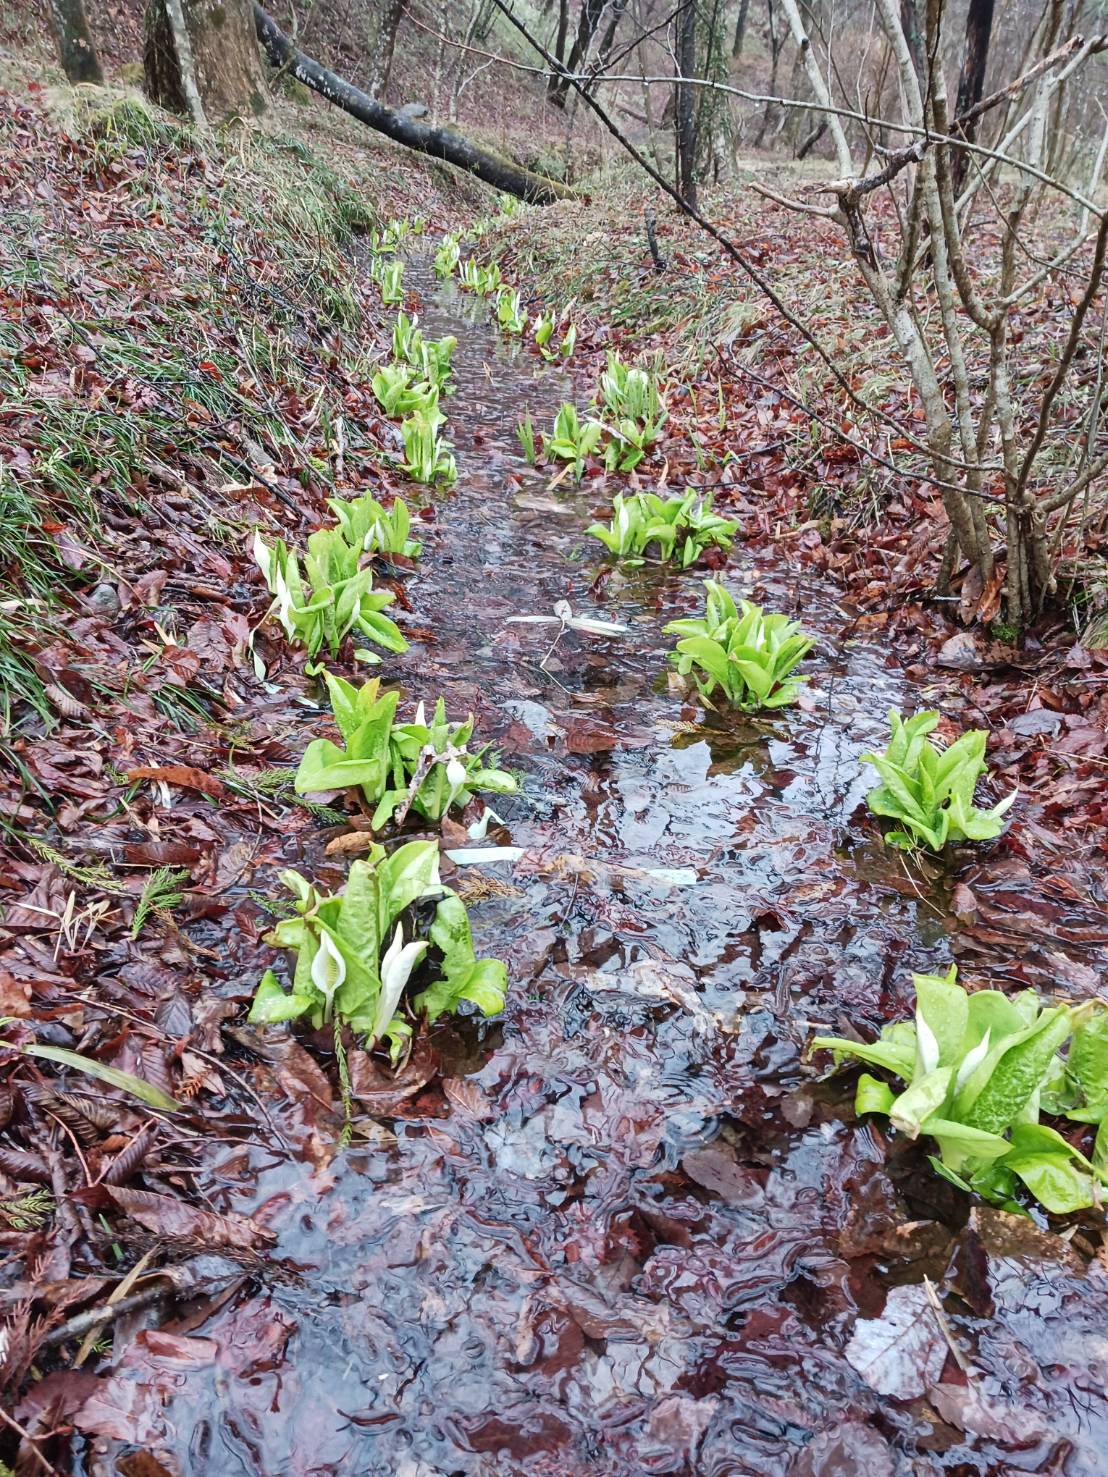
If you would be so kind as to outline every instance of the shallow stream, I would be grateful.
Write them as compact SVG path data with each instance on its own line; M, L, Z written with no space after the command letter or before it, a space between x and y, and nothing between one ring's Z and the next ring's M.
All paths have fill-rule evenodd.
M743 1474L1095 1472L1107 1434L1103 1378L1065 1399L1056 1385L1068 1361L1104 1371L1103 1306L1074 1268L1045 1263L986 1217L964 1228L965 1209L913 1149L890 1158L874 1127L852 1121L847 1088L816 1081L803 1053L814 1026L873 1030L908 1008L911 968L946 967L957 931L944 886L919 883L862 822L863 751L884 740L887 708L928 706L826 586L736 548L725 575L731 589L795 616L818 637L804 703L766 722L702 715L668 679L664 623L701 605L701 574L646 570L599 580L601 548L582 531L612 491L527 467L514 432L525 411L546 427L570 387L562 374L507 346L483 312L413 264L425 332L457 334L456 391L445 406L461 472L456 490L437 495L420 569L407 583L411 650L386 668L413 700L444 693L452 715L470 710L526 780L487 839L525 849L520 861L459 869L484 951L507 959L511 985L502 1020L448 1024L431 1035L439 1073L392 1097L347 1151L306 1066L304 1099L271 1112L288 1147L224 1145L198 1185L215 1209L253 1215L276 1233L280 1280L250 1283L202 1324L140 1335L111 1380L115 1400L156 1389L149 1441L187 1474L496 1474ZM875 1375L852 1340L862 1320L882 1319L888 1289L910 1289L908 1325L931 1330L925 1349L892 1336ZM926 1276L961 1293L948 1307L951 1338L976 1366L968 1384L917 1296ZM602 638L507 618L550 614L558 601L629 628ZM1026 976L1026 950L976 948L969 978ZM942 1370L963 1404L933 1396Z

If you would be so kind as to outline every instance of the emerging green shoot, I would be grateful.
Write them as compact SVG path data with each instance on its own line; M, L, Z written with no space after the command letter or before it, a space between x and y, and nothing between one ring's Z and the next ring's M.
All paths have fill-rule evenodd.
M517 427L517 434L528 465L534 466L537 458L536 439L532 420L529 411Z
M497 317L499 325L505 332L518 336L523 333L527 322L527 315L521 304L521 296L518 291L514 292L507 288L502 288L497 299Z
M412 559L419 558L422 545L408 537L411 524L409 509L403 499L396 498L388 509L368 494L350 500L330 499L327 504L335 516L345 541L363 552L383 554L399 554Z
M412 721L403 725L394 721L399 697L395 691L380 694L376 678L357 688L327 671L326 678L334 717L345 744L345 749L323 738L312 741L305 753L294 781L297 792L304 794L357 786L373 810L371 825L376 829L395 819L402 821L410 809L428 821L437 822L453 808L463 808L476 792L515 793L516 779L496 766L498 757L485 745L469 751L475 721L471 714L464 723L452 724L446 720L444 701L440 698L429 723L421 702Z
M1009 998L995 989L969 993L957 983L955 966L944 976L915 975L916 1005L914 1022L901 1021L885 1026L878 1041L868 1045L848 1038L816 1037L812 1048L832 1050L836 1065L850 1059L865 1062L899 1078L907 1086L897 1094L885 1081L863 1073L858 1082L855 1111L883 1113L908 1138L933 1138L940 1152L929 1159L935 1170L953 1183L1011 1211L1024 1213L1014 1198L1020 1183L1051 1213L1064 1214L1101 1203L1108 1172L1108 1010L1098 1001L1075 1007L1045 1005L1031 989ZM1090 1159L1056 1130L1039 1122L1040 1111L1099 1126ZM1068 1040L1068 1056L1059 1055Z
M552 436L545 440L545 451L558 460L573 462L576 479L580 481L585 460L598 449L604 429L600 422L595 420L581 421L575 406L570 402L564 402L557 415Z
M886 833L887 844L909 850L924 845L937 853L945 846L965 840L980 841L996 838L1003 829L1003 816L1017 797L1014 791L989 810L980 809L974 803L975 787L986 770L985 753L987 734L975 729L963 734L943 752L927 738L941 720L938 711L921 712L904 721L895 710L888 714L893 737L883 755L865 754L861 759L875 767L882 783L867 795L867 804L874 815L895 820L899 828Z
M445 235L435 253L433 266L435 274L443 280L452 277L458 266L460 259L460 247L458 238L453 235Z
M488 1017L503 1008L507 972L501 960L476 958L466 906L439 878L439 849L433 841L411 841L389 855L375 843L366 858L353 861L344 890L325 896L295 871L283 872L282 879L294 897L295 917L280 921L266 940L296 954L291 993L284 990L269 969L258 985L249 1019L256 1025L306 1018L315 1029L331 1021L349 1025L370 1047L384 1039L394 1062L403 1053L413 1032L408 1013L433 1020L469 1001ZM403 998L415 982L420 986L409 998L405 1012ZM413 912L415 904L434 904L429 923L427 906Z
M438 340L426 340L414 320L402 311L397 317L393 332L393 355L395 360L408 366L418 376L440 391L444 389L451 376L453 354L457 346L457 338L449 334Z
M380 290L382 302L387 305L398 305L403 303L404 299L403 279L404 265L400 259L393 259L384 263L377 279Z
M706 612L703 618L679 619L669 623L664 631L681 637L671 657L683 677L691 674L702 699L707 703L718 690L729 705L747 711L781 708L796 701L803 678L793 676L794 670L815 642L797 624L781 614L766 614L761 607L744 600L737 607L731 595L716 581L705 581L707 596Z
M394 623L380 612L395 598L391 591L374 591L372 569L359 567L362 549L347 542L341 528L318 530L309 536L303 576L296 555L279 539L267 546L259 529L254 532L253 554L275 599L268 613L277 619L289 640L304 646L313 660L325 643L333 658L347 633L356 630L387 650L403 653L408 644Z
M613 516L609 526L593 523L585 532L602 541L612 554L632 567L642 563L648 554L658 559L677 562L685 569L698 560L708 546L728 551L739 525L712 512L712 493L701 495L691 488L683 497L662 498L652 492L627 495L617 494L613 501Z
M445 417L436 410L420 409L401 423L401 430L406 458L403 469L412 480L425 484L441 481L449 485L457 480L456 462L448 444L440 438L439 429L445 422Z
M386 416L401 417L418 410L437 410L438 392L428 381L416 380L414 368L406 362L382 366L374 375L371 384L374 394Z
M660 428L667 416L666 410L659 385L657 371L623 364L617 352L609 350L607 368L602 374L600 384L600 398L607 412L618 419L626 418Z
M482 298L498 291L502 283L502 279L499 265L495 262L487 266L480 265L472 258L468 258L460 264L459 275L459 284Z

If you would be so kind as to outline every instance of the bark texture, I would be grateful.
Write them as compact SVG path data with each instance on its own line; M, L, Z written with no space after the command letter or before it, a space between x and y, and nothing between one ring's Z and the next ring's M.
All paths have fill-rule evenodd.
M696 206L696 131L694 89L687 81L678 80L676 90L675 111L677 178L679 192L688 204ZM677 19L677 39L676 56L680 78L694 78L696 74L696 29L697 9L695 0L686 0Z
M73 84L84 83L99 84L103 82L103 74L88 25L82 0L49 0L49 12L58 50L59 58L67 79Z
M965 115L981 101L988 62L994 6L994 0L970 0L966 26L965 43L956 99L955 116ZM968 157L965 150L956 150L952 165L955 194L959 193L965 178ZM963 137L972 142L976 135L978 121L974 119L962 126L959 131Z
M576 192L558 182L535 173L475 145L458 133L425 125L391 109L299 51L271 17L257 4L253 5L257 32L272 66L285 68L293 77L369 127L414 150L452 164L500 190L534 204L548 204L563 198L572 198Z
M380 13L376 34L369 89L374 97L383 98L388 89L395 47L396 37L400 22L408 6L408 0L386 0L378 6Z
M196 84L205 114L210 119L222 120L234 115L257 115L265 110L267 95L265 79L257 44L250 0L180 0L195 72ZM146 31L144 61L147 93L154 102L179 113L191 113L172 25L163 0L148 0L145 16Z

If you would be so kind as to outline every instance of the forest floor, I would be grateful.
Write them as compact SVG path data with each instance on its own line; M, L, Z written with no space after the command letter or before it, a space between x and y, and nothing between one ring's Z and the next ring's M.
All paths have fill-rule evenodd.
M966 983L1091 998L1108 963L1104 765L1108 756L1108 653L1054 616L1022 650L965 623L991 594L964 589L962 610L927 598L942 523L924 491L880 483L799 419L784 393L810 370L712 252L659 210L665 273L653 272L633 192L584 219L578 206L505 215L481 242L530 302L568 310L582 331L571 365L551 367L498 332L484 308L434 280L417 237L404 280L426 331L460 339L447 425L461 474L455 491L423 493L397 470L398 436L369 387L395 319L365 271L357 233L394 216L424 215L431 238L488 210L487 197L385 145L370 154L290 128L207 146L129 98L47 94L10 74L0 119L0 578L0 675L5 689L0 1010L9 1020L0 1102L6 1455L19 1472L561 1474L1099 1471L1105 1439L1103 1215L1046 1223L982 1208L930 1173L922 1149L853 1116L849 1089L807 1059L815 1027L870 1033L911 1009L911 972L958 963ZM364 833L340 807L297 797L290 772L327 723L317 685L265 615L269 596L248 552L255 527L300 545L334 496L369 490L416 506L423 556L378 572L410 647L382 669L411 702L443 695L523 778L490 836L515 858L446 870L470 904L479 946L510 968L503 1017L447 1020L422 1033L400 1074L351 1048L354 1141L345 1147L337 1064L320 1039L245 1024L285 866L337 887ZM523 457L515 427L527 413L546 431L563 398L590 399L608 347L663 359L671 421L631 486L709 485L742 530L725 576L734 589L798 618L816 637L804 702L768 723L709 714L667 682L665 622L699 605L702 571L614 573L582 530L628 482L591 463L581 485ZM996 792L1021 787L1000 841L932 864L889 853L864 813L864 751L883 742L886 709L942 708L945 732L985 725ZM716 211L859 349L859 376L890 375L829 244L745 196ZM147 1098L23 1053L36 1041L143 1079ZM522 622L562 601L627 629L604 637Z

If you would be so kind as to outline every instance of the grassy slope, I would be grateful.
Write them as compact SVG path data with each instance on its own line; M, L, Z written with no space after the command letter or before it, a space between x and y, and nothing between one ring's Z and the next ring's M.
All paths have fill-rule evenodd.
M261 491L263 502L310 511L334 488L333 423L349 398L362 402L380 307L361 284L351 256L355 231L420 202L423 212L446 220L466 187L442 169L348 127L319 129L319 109L279 103L265 130L237 128L203 149L181 124L123 90L41 90L28 74L9 68L0 127L5 228L0 235L0 458L5 483L0 515L0 683L6 696L2 727L9 740L18 721L11 700L27 699L46 717L56 702L43 692L51 681L34 657L45 622L111 575L112 537L181 492L207 509L198 536L214 548L240 536L244 510L229 484ZM374 446L357 432L348 436L343 474L357 482L374 464Z

